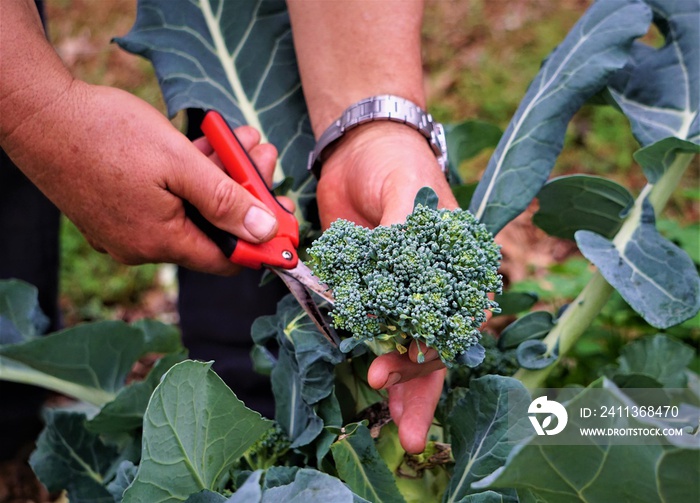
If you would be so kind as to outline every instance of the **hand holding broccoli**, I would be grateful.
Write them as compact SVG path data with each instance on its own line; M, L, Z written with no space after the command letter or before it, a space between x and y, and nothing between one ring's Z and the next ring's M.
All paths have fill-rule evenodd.
M490 233L466 210L437 210L437 196L428 188L420 192L413 212L403 224L367 229L346 220L337 220L309 249L315 275L332 290L336 301L332 314L335 326L353 333L353 338L345 340L340 349L348 351L361 341L367 343L379 354L395 349L404 350L404 344L415 339L436 350L446 366L456 362L476 365L483 359L483 351L478 344L480 336L479 328L486 319L485 310L494 310L498 305L488 297L488 292L500 292L502 282L497 270L500 259L500 252ZM422 354L418 353L418 361L422 362Z

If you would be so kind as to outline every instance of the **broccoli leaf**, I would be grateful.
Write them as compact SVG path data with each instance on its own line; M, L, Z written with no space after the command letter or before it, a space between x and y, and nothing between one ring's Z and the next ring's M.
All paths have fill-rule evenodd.
M649 145L635 152L634 158L641 166L650 184L656 184L669 169L679 153L684 153L695 154L700 153L700 145L674 137L670 137Z
M517 347L516 355L519 366L528 370L539 370L547 367L553 364L558 359L558 349L555 345L554 351L549 352L546 344L539 340L530 339L523 342Z
M624 69L614 75L609 84L609 93L630 121L633 133L642 146L648 146L668 137L674 137L696 143L700 142L700 120L698 113L700 102L700 60L697 49L700 45L700 4L694 0L679 0L671 2L664 0L645 0L652 8L655 22L665 36L665 43L661 48L655 48L641 42L635 42L632 47L630 60Z
M551 313L544 311L536 311L527 314L519 318L504 329L498 339L498 347L503 350L515 348L525 341L542 339L551 330L554 325L554 318Z
M0 285L0 345L22 342L33 338L39 335L47 328L48 320L45 315L41 312L38 301L38 292L36 287L19 280L1 280Z
M416 196L414 202L414 208L418 205L422 205L432 209L437 209L438 205L438 196L432 188L428 187L424 187L419 190Z
M375 503L405 503L404 499L399 492L392 474L386 464L379 455L367 426L360 424L352 435L348 435L334 443L331 447L332 454L337 468L339 477L357 494Z
M592 96L603 88L612 74L626 65L632 41L646 33L651 19L651 10L640 0L613 0L604 2L595 2L548 58L535 78L499 143L473 196L470 209L494 234L526 208L545 182L562 147L567 124L576 111Z
M683 388L687 386L686 368L694 358L695 352L692 347L662 334L656 334L655 336L642 338L634 341L624 347L619 358L617 367L609 373L616 382L623 376L638 375L648 376L667 388Z
M448 489L443 502L448 503L460 502L463 497L482 491L472 489L471 485L500 467L514 446L526 436L527 410L530 400L529 394L522 384L515 379L501 376L485 376L471 382L469 390L464 397L460 399L448 416L447 425L452 443L455 465ZM506 501L515 501L514 495L511 494ZM514 423L511 418L519 418Z
M267 489L263 494L262 503L278 503L282 502L289 503L359 503L367 500L358 499L339 479L313 469L303 468L296 472L293 482L288 484Z
M151 396L163 376L168 369L186 358L185 353L176 353L163 356L152 368L144 380L135 382L121 389L113 400L102 407L97 415L88 421L85 426L88 431L102 434L107 433L132 432L141 428L144 414Z
M576 230L590 230L611 239L621 226L624 214L634 205L634 199L628 190L615 182L600 177L585 175L572 175L556 178L546 183L538 194L539 208L533 217L533 223L552 236L573 240Z
M575 446L565 440L547 441L542 439L557 437L541 437L534 435L514 448L508 456L505 465L473 485L474 489L512 488L531 493L525 501L545 501L552 503L642 501L646 502L685 501L696 501L699 495L700 481L696 475L700 469L700 460L698 438L690 435L679 437L648 437L641 441L639 437L620 437L617 441L613 437L583 438ZM600 379L584 390L579 391L565 406L568 414L567 431L577 431L581 428L591 426L590 419L582 419L577 412L582 405L599 410L600 406L623 407L636 404L632 399L608 380ZM652 419L634 418L625 414L600 419L606 427L621 429L661 426ZM689 424L697 419L697 409L684 415ZM645 404L654 403L646 390L640 390Z
M645 320L656 328L666 328L678 324L695 315L700 308L700 279L694 264L688 255L680 248L660 235L655 227L654 210L646 199L643 204L639 225L627 240L618 240L610 241L590 231L577 231L576 236L577 243L583 255L597 266L604 277Z
M496 147L503 132L498 126L485 122L473 120L468 120L460 123L445 126L446 141L451 175L455 180L459 180L459 168L461 163L474 157L487 148L492 148Z
M216 491L230 467L270 426L270 422L246 407L211 369L211 363L185 361L174 366L167 372L154 392L144 416L142 458L135 480L124 494L124 502L147 501L162 501L168 499L184 500L192 494L205 489Z
M32 454L29 462L37 476L49 491L67 490L70 501L85 501L107 503L114 501L104 485L119 456L116 448L104 444L98 435L87 432L83 426L86 417L82 412L55 410L48 410L45 414L46 427L38 439L36 449Z
M279 347L278 357L271 370L272 387L275 398L275 420L282 426L292 442L293 448L305 445L317 438L323 431L324 422L317 412L323 400L330 396L333 391L333 377L334 367L344 359L339 350L330 345L292 295L287 295L278 303L276 314L257 319L252 328L252 336L257 345L263 348L268 342L275 340Z
M120 321L104 321L80 325L43 337L32 339L23 343L0 346L0 379L34 384L64 393L97 405L102 405L114 399L117 392L125 386L126 377L137 360L155 347L162 348L165 344L161 341L156 343L139 328ZM169 347L181 349L176 338Z

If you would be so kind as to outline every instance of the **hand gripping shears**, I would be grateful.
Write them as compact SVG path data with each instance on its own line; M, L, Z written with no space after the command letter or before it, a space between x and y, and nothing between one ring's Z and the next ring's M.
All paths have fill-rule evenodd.
M299 227L295 216L280 204L276 197L268 188L259 171L223 117L217 111L208 111L200 127L222 163L229 176L267 206L274 214L278 222L278 232L271 240L258 244L247 242L220 229L196 214L188 214L195 222L219 247L231 262L250 268L259 269L264 266L279 276L324 336L336 347L340 344L338 336L326 321L312 295L314 293L331 305L335 302L330 292L325 285L320 284L309 268L299 260L297 249L299 245Z

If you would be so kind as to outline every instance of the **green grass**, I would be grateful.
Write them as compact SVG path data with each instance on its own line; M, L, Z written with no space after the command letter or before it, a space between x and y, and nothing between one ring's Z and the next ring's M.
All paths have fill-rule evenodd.
M72 324L81 321L94 320L114 317L115 309L137 305L146 291L153 287L158 269L158 265L126 266L118 263L108 255L99 253L92 248L74 225L64 217L61 226L60 275L62 306L68 323Z

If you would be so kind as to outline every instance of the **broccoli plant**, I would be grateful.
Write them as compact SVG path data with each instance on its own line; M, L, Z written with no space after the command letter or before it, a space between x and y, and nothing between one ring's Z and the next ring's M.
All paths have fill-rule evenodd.
M359 342L368 342L378 353L397 348L403 352L407 341L415 339L437 350L443 362L450 366L455 360L474 366L483 359L483 348L479 345L480 327L486 320L485 310L497 310L497 303L489 299L488 292L500 293L502 282L498 271L500 252L488 230L467 211L437 209L437 196L428 188L418 194L413 213L408 216L405 223L369 229L341 219L334 222L308 250L315 274L334 292L335 304L331 313L336 327L350 332L353 337L342 342L341 350L348 351ZM375 341L390 341L388 345L375 345ZM418 353L418 361L423 362L423 352Z
M42 385L92 405L50 412L30 464L51 491L66 489L72 502L266 502L270 501L343 502L620 502L700 501L697 407L700 402L697 349L677 339L680 334L697 347L697 315L700 304L698 262L658 232L654 222L700 149L700 70L698 57L700 6L696 0L598 0L543 63L494 152L469 204L472 213L437 210L426 191L404 225L368 230L340 221L313 245L311 253L318 276L332 288L338 300L333 322L354 332L342 349L363 343L401 348L415 338L438 350L444 363L479 360L482 344L487 356L477 368L453 365L428 440L436 449L411 459L400 449L382 392L370 389L365 380L373 355L361 345L345 354L326 341L291 295L279 301L276 314L259 318L252 328L254 366L270 377L275 398L275 426L244 406L211 369L211 363L186 361L175 331L159 324L106 322L80 326L42 338L35 290L16 282L0 282L0 379ZM190 106L219 109L232 124L254 124L282 153L274 179L287 187L300 212L311 219L314 181L304 170L303 157L314 144L296 70L285 0L253 2L179 0L140 0L136 26L119 44L152 59L171 113ZM562 403L574 425L585 402L620 412L643 404L633 388L658 389L692 414L673 423L684 434L659 436L645 445L598 440L575 446L539 442L530 422L531 390L557 376L576 363L571 350L614 291L659 334L630 341L595 378L569 389L573 398ZM573 240L597 270L574 301L556 313L537 311L520 316L495 338L477 334L486 309L497 309L486 293L501 289L496 270L499 252L487 230L495 234L538 197L540 206L535 223L551 234ZM562 147L568 121L590 98L605 99L626 116L641 148L634 156L649 184L635 196L619 185L583 175L547 180ZM164 354L144 382L126 383L129 368L142 354ZM605 426L622 430L658 427L660 417L624 417L618 412ZM519 314L533 306L534 299L509 297L507 291L498 298L504 312ZM447 138L451 156L472 139L453 136L480 129L454 127ZM653 20L665 40L658 48L640 42Z

